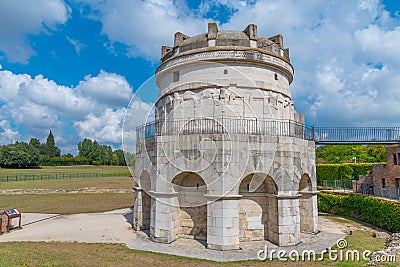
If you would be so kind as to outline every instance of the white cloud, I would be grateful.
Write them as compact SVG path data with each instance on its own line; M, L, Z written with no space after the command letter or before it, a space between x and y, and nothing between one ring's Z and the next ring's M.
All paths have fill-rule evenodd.
M400 41L400 26L392 30L386 30L374 24L372 24L365 28L355 31L355 39L361 51L361 57L367 60L370 60L378 63L383 62L389 63L395 65L400 66L400 51L399 47Z
M20 134L16 131L12 130L12 128L9 121L7 120L1 120L0 123L0 143L6 143L4 144L13 143L16 141L17 141L20 136Z
M25 0L18 0L8 1L4 0L0 2L0 50L4 52L10 62L16 62L27 63L29 58L36 53L35 52L30 45L28 40L27 35L36 35L42 33L47 33L51 30L55 30L58 24L63 24L67 21L70 11L68 6L61 0L37 0L33 1Z
M133 92L129 84L125 78L117 74L112 73L108 73L102 70L97 77L86 76L83 81L80 82L77 88L81 93L99 101L110 105L125 106L128 104Z
M76 127L81 138L88 138L97 140L101 143L120 143L122 136L122 130L123 118L126 110L123 108L114 111L108 108L99 116L97 116L91 113L83 120L75 122L74 124Z
M48 135L48 130L52 129L54 133L58 133L56 140L64 151L71 152L72 144L76 145L82 138L90 138L119 147L121 146L122 126L126 108L133 91L124 77L116 74L101 71L98 76L91 77L87 76L77 87L73 88L60 85L39 75L33 78L29 75L23 74L18 75L6 70L0 70L0 129L1 135L0 144L5 144L18 138L27 141L33 137L41 139ZM139 101L139 108L136 114L141 120L146 114L141 110L149 105ZM24 129L24 137L17 132L19 128ZM137 125L131 125L134 132ZM10 125L18 126L13 130Z
M66 38L70 44L71 43L73 45L77 54L80 55L80 51L86 46L78 41L78 40L70 38L68 35Z
M194 35L203 32L207 29L206 20L189 11L182 1L160 0L143 1L139 0L133 0L131 1L105 1L101 2L93 1L86 1L99 15L98 19L102 22L102 31L107 35L111 42L121 42L129 47L128 54L133 57L137 56L144 57L155 62L161 57L161 45L172 45L175 32L180 31L188 35Z

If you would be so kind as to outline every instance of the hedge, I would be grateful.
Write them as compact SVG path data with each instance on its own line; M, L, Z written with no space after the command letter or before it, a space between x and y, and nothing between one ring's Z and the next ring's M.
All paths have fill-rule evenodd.
M317 164L316 171L317 175L318 183L320 183L324 180L330 180L328 181L337 180L358 180L360 175L365 175L372 170L372 165L377 164L386 164L384 163L343 163L339 164Z
M392 201L384 200L379 198L354 194L342 195L337 194L320 192L318 199L318 205L319 211L321 211L335 214L351 216L389 231L394 232L400 232L400 205Z

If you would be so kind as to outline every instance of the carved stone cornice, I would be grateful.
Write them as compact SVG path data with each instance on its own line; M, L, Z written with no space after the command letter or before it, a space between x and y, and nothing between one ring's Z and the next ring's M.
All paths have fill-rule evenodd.
M267 53L263 53L257 50L224 50L221 49L213 51L204 51L198 50L197 52L193 52L189 54L179 54L162 63L155 72L159 75L164 71L175 66L183 64L188 64L202 61L239 62L237 61L246 62L251 62L252 64L256 64L267 65L271 67L279 70L283 72L287 75L289 79L289 83L291 83L293 79L293 75L294 71L292 66L284 60L277 56L273 54Z

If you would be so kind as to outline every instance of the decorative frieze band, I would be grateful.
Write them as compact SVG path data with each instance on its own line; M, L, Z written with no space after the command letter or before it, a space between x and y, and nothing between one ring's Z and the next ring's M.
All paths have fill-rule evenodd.
M176 65L199 61L212 60L238 60L257 61L274 65L276 65L288 71L293 75L293 70L292 66L283 60L275 56L251 50L245 51L238 51L232 50L228 51L221 50L217 51L198 51L200 52L180 56L173 58L162 64L160 66L157 70L157 72L161 72L165 69L172 67Z

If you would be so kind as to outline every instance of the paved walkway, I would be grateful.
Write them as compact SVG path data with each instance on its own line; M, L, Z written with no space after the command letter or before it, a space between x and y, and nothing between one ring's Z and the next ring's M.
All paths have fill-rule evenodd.
M128 244L136 235L123 215L131 210L123 209L102 213L80 214L68 215L44 214L22 213L22 225L23 229L19 230L14 230L7 234L0 235L0 242L19 241L43 241L48 242L52 241L67 242L98 243L121 243ZM18 221L14 219L15 225Z
M286 247L279 247L267 241L262 241L244 242L240 244L241 249L232 251L219 251L207 249L204 243L195 240L187 239L180 239L170 244L157 243L150 241L145 233L141 232L134 232L131 228L130 223L131 213L130 209L123 209L104 213L84 214L67 215L47 214L38 214L26 213L22 214L23 226L23 230L14 230L7 234L0 235L0 242L21 241L43 241L48 242L52 241L67 242L100 243L119 243L126 244L129 248L183 256L199 258L217 261L227 261L257 259L258 251L263 250L267 247L270 253L273 248L277 251L282 249L288 252L294 249L300 253L304 250L314 250L317 254L321 253L324 249L335 244L337 240L345 236L344 232L346 228L329 219L329 216L319 216L320 225L319 228L321 232L315 235L303 234L301 237L302 243L296 246Z

